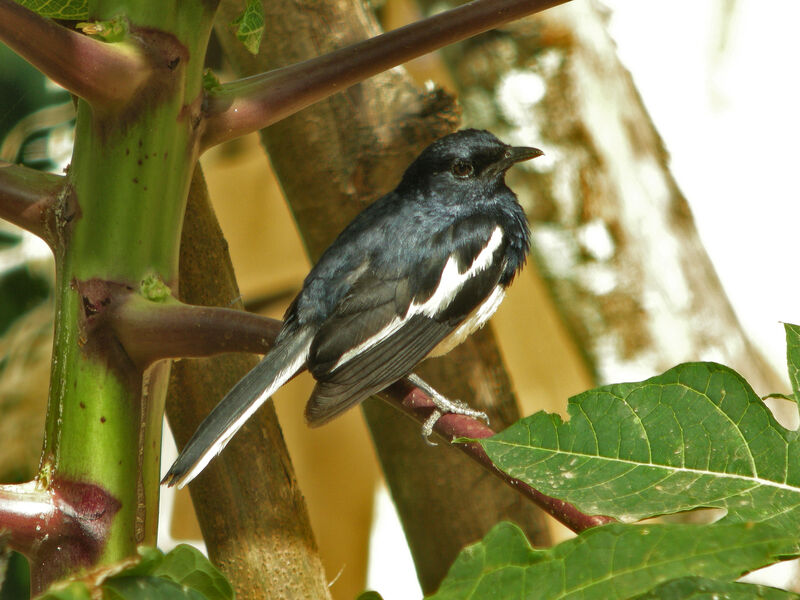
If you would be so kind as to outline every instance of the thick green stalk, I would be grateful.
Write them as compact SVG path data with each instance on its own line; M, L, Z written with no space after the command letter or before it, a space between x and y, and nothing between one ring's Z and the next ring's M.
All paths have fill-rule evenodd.
M56 211L57 304L51 385L39 484L52 490L78 483L91 486L81 491L87 513L81 516L91 539L57 560L46 551L33 553L32 568L34 589L41 589L56 577L88 566L115 562L135 553L136 545L156 543L161 426L169 367L163 362L142 372L143 366L133 361L113 331L114 308L131 294L142 294L156 302L166 286L177 287L178 249L188 187L198 152L196 124L200 122L202 63L214 8L195 3L133 3L130 11L123 2L96 7L92 13L107 18L127 14L131 23L130 44L138 44L151 69L150 77L129 100L118 106L93 106L81 100L78 104L74 153L68 174L69 191ZM148 5L158 6L155 14L147 13Z

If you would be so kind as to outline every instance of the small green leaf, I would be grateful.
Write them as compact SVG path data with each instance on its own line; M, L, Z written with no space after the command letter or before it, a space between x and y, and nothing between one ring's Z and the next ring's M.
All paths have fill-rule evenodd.
M800 326L789 324L784 324L787 346L787 354L788 372L792 387L795 402L800 402Z
M141 294L147 299L154 302L163 302L171 298L171 291L169 287L158 274L151 274L144 278L140 285Z
M120 577L107 580L102 587L104 600L208 600L203 594L193 589L182 586L168 579L149 576L147 577Z
M216 568L208 560L205 556L196 549L183 543L175 548L165 556L163 561L152 573L157 576L168 578L179 584L196 590L209 600L231 600L234 596L232 586Z
M203 77L203 89L209 92L213 92L218 90L222 87L221 83L219 79L212 69L208 68L204 70Z
M121 571L115 573L109 577L124 577L147 576L152 575L164 560L164 553L158 549L151 547L141 546L136 549L139 555L139 561L135 564Z
M76 28L80 29L84 34L92 36L108 43L119 42L126 38L128 31L128 27L127 20L117 17L107 21L81 22L76 25Z
M67 20L82 20L88 18L88 0L16 0L19 4L44 17Z
M703 507L726 509L726 521L768 521L800 536L800 439L797 432L783 428L743 378L727 367L711 363L683 364L645 382L608 385L569 399L569 421L541 412L525 419L481 443L492 461L502 470L546 494L573 503L584 513L612 516L626 522Z
M800 600L800 595L790 592L766 586L750 584L726 582L699 577L687 577L666 582L639 596L636 596L633 600L791 600Z
M250 53L257 54L261 43L264 29L264 17L263 8L260 0L247 0L245 8L241 15L234 20L231 25L236 28L236 35Z
M37 597L37 600L91 600L91 595L88 587L83 582L73 582L64 587L58 587L58 589L49 590L41 596Z
M739 523L706 525L625 525L616 523L586 530L577 537L546 550L533 550L521 530L511 523L500 523L492 529L482 541L462 550L432 600L481 600L487 598L530 598L600 600L631 597L648 591L661 582L690 575L732 580L749 571L776 561L795 541L792 535L762 523L754 524Z
M108 598L118 599L161 598L163 596L149 596L145 594L164 593L164 598L180 598L206 600L231 600L235 597L232 587L220 572L199 551L188 545L180 545L165 555L159 549L143 547L138 549L141 559L137 564L107 579L102 587ZM183 595L176 595L176 589ZM141 596L137 590L143 590Z

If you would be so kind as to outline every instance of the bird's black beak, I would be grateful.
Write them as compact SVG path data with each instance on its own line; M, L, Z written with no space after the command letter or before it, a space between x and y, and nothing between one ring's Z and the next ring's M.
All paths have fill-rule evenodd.
M531 147L509 147L506 151L503 162L507 165L506 168L510 167L513 164L535 158L544 155L543 151L539 149Z
M544 155L543 151L539 149L531 147L516 147L508 146L503 156L499 161L492 166L492 171L496 173L502 173L509 169L513 164L535 158Z

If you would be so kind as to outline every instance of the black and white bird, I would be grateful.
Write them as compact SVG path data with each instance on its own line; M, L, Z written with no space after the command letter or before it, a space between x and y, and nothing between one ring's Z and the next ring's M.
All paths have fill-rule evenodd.
M308 424L317 427L408 374L426 357L446 353L487 321L503 299L507 287L525 263L531 241L525 214L505 182L505 173L513 164L542 155L537 148L508 146L487 131L463 130L434 141L407 169L397 187L361 212L327 249L305 279L303 287L290 306L273 348L220 402L198 428L164 478L164 484L183 486L197 476L254 412L287 381L306 365L317 382L305 411ZM479 416L485 415L433 393L439 415L450 411Z

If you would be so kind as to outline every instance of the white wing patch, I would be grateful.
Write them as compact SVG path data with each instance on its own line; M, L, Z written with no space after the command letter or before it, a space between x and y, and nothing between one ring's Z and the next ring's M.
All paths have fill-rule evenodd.
M404 322L413 315L422 314L433 318L449 305L458 292L470 278L491 265L495 253L502 243L504 234L498 225L493 231L486 245L465 272L461 273L454 257L449 257L444 267L437 287L429 299L421 304L411 303L404 317L396 317L377 333L360 344L344 353L331 369L335 370L353 358L386 339L401 328ZM447 339L451 338L458 332L462 332L460 340L452 345L448 351L469 335L473 330L478 328L493 314L503 297L504 291L498 285L486 300ZM468 323L473 322L480 311L488 312L477 324L467 327Z
M486 322L495 312L504 299L505 294L505 290L502 286L498 285L493 290L489 297L466 318L459 326L459 327L437 345L429 354L429 356L440 356L447 353L460 344L472 333L483 326Z

